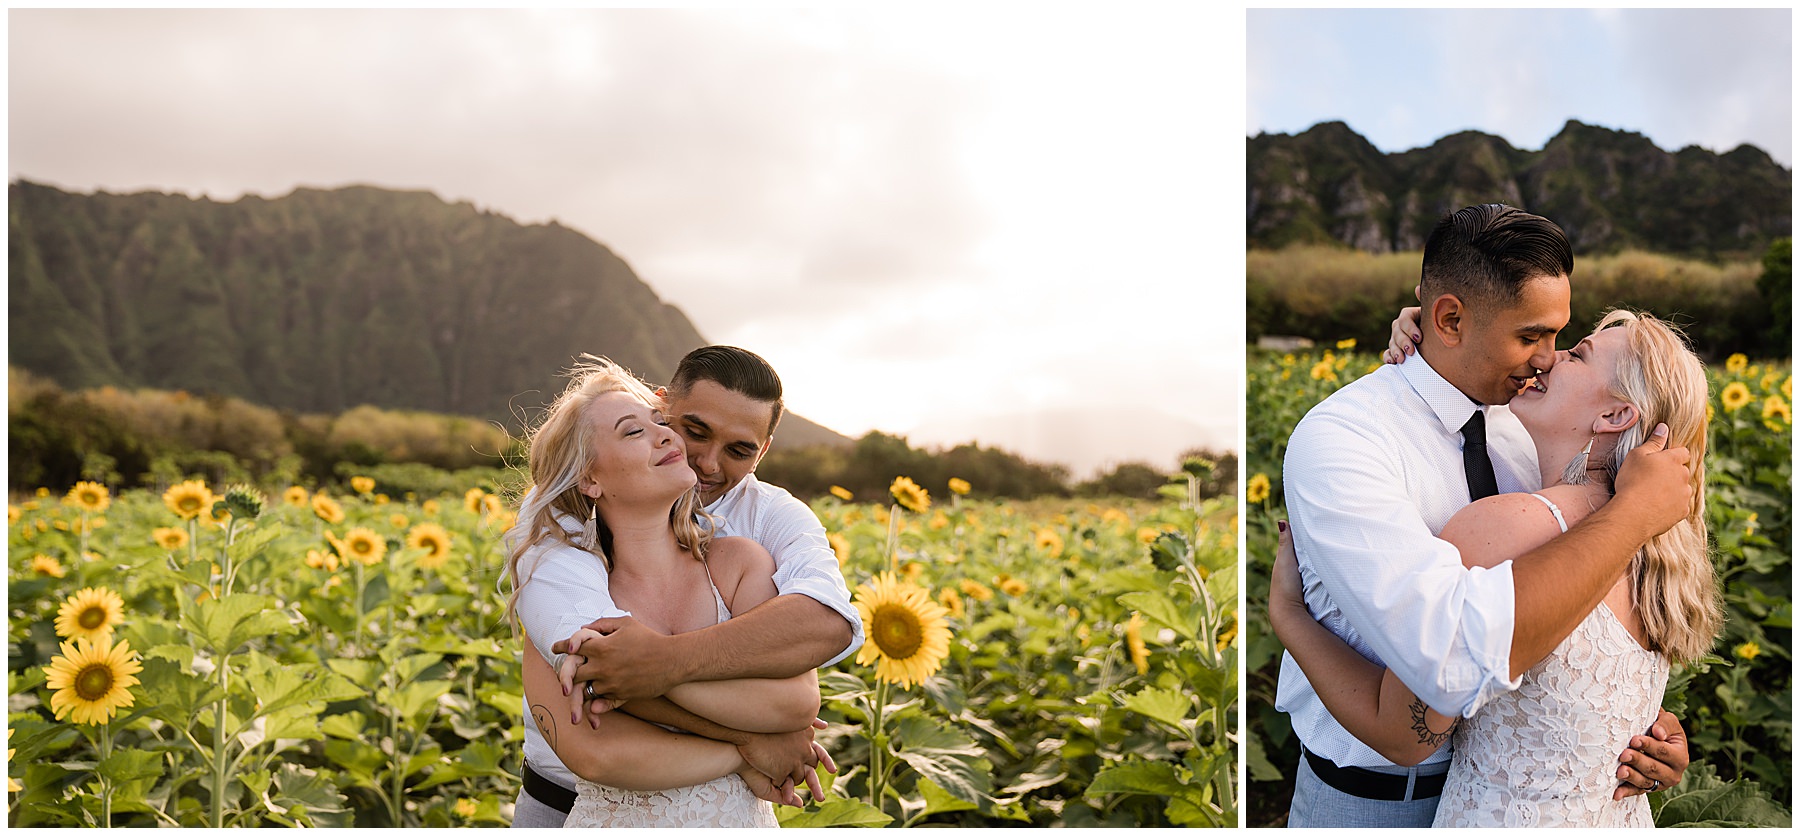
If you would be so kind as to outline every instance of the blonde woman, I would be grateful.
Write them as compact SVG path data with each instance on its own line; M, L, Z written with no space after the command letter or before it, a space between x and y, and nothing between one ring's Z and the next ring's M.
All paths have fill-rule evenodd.
M523 612L524 608L547 606L532 584L603 593L641 624L668 635L712 626L775 596L773 558L749 538L713 537L695 496L696 475L685 460L683 443L661 414L662 401L638 379L604 358L587 357L529 439L530 487L509 537L508 575L514 584L507 611L514 624L559 624L560 613ZM593 715L581 708L582 693L567 694L537 646L557 636L523 642L528 769L565 769L579 778L566 826L776 826L769 799L797 802L791 783L778 783L754 769L737 743L745 735L809 735L820 701L813 672L786 679L725 680L681 684L638 713L690 728L724 728L716 740L628 715L640 706Z
M1304 603L1290 532L1284 529L1271 587L1270 622L1335 719L1363 742L1398 764L1417 764L1454 736L1453 755L1433 826L1652 826L1648 802L1641 794L1615 801L1617 754L1657 718L1671 664L1689 663L1709 650L1721 626L1719 594L1706 546L1703 491L1707 392L1702 365L1670 327L1652 317L1615 310L1509 404L1535 444L1543 490L1490 496L1462 508L1438 534L1456 545L1468 567L1494 567L1549 541L1609 502L1624 457L1659 425L1667 425L1669 446L1685 446L1691 453L1693 507L1688 517L1644 546L1595 610L1548 657L1523 675L1521 684L1459 722L1429 709L1390 672L1369 661L1316 621Z

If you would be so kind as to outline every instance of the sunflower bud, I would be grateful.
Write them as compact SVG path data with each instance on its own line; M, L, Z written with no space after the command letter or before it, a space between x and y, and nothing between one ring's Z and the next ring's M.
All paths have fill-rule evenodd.
M265 498L253 488L246 485L239 484L228 487L220 504L234 517L242 519L255 519L262 514L266 504Z

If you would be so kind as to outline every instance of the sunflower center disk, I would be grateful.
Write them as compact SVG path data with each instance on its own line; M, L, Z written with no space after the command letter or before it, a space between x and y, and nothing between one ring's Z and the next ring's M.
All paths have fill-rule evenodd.
M874 612L872 637L883 654L891 659L903 660L910 658L917 653L923 642L923 626L914 612L904 606L886 605Z
M99 607L91 607L81 611L76 622L85 630L94 630L103 626L107 621L107 613Z
M84 701L93 702L103 699L111 692L115 679L111 668L106 665L91 665L82 669L77 675L73 684L76 695Z

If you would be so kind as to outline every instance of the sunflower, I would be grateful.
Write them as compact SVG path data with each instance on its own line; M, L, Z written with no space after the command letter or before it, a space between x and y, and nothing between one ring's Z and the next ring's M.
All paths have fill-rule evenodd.
M867 583L859 585L854 603L862 617L867 638L857 658L858 664L875 664L877 679L907 687L921 683L940 668L949 651L950 632L945 621L946 609L934 602L923 588L896 579L891 573L882 573Z
M191 480L172 486L163 495L163 501L170 510L183 520L192 520L211 508L215 501L215 497L202 481Z
M61 655L44 668L47 675L46 686L53 690L50 702L56 720L71 719L74 723L99 725L110 721L118 709L131 706L135 699L128 689L139 684L136 674L142 671L142 666L124 640L113 646L109 635L96 642L81 637L61 644Z
M463 818L473 818L479 811L478 805L474 800L465 797L457 799L453 806L453 811L459 816Z
M22 791L23 785L9 776L7 780L7 792L17 792ZM7 752L7 757L10 767L10 761L17 750L13 748L9 748ZM6 731L9 743L16 729L10 728Z
M353 491L359 494L369 494L374 490L375 484L375 480L369 477L363 476L355 476L350 481Z
M9 517L9 527L19 521L24 511L18 506L9 504L8 519Z
M436 568L443 565L449 557L451 548L451 535L443 527L430 523L425 523L412 527L407 536L407 545L412 548L423 548L427 551L419 560L419 566L426 568Z
M828 534L827 538L836 556L838 564L841 568L846 565L850 554L850 545L847 537L840 533L833 532Z
M1136 540L1142 544L1147 545L1154 542L1161 535L1157 529L1149 527L1139 527L1136 532Z
M67 572L57 559L43 554L35 554L31 559L29 566L30 570L38 574L58 578L63 578Z
M1785 423L1791 423L1791 409L1788 403L1782 398L1771 395L1765 399L1762 410L1762 416L1766 419L1779 414Z
M1733 353L1727 359L1725 365L1727 371L1735 374L1743 372L1748 367L1748 358L1743 353Z
M298 486L290 486L283 494L283 501L288 505L296 507L304 507L308 505L310 496L309 492L305 488Z
M1346 350L1346 351L1354 349L1356 345L1356 341L1353 337L1347 339L1341 340L1336 343L1336 348L1340 350Z
M1127 624L1125 632L1128 651L1132 662L1141 676L1147 674L1149 668L1148 661L1148 650L1142 638L1142 630L1144 623L1141 615L1134 613Z
M173 551L178 550L186 546L189 540L188 532L182 529L169 527L157 527L152 532L152 537L159 546L166 550Z
M1271 492L1271 482L1267 475L1259 472L1250 477L1246 486L1246 500L1250 503L1260 503L1268 499Z
M937 597L938 602L946 608L949 617L961 619L966 611L961 597L956 590L947 587L940 591Z
M56 633L65 638L82 638L93 640L109 635L115 626L123 623L123 601L117 593L105 587L83 589L71 596L60 606L54 624Z
M953 493L959 495L968 495L972 489L971 485L968 481L955 477L951 477L948 481L948 489Z
M305 559L306 566L316 569L322 569L334 573L339 567L339 558L335 551L329 551L313 549L308 549Z
M993 591L988 587L971 579L963 579L959 584L962 593L978 601L987 601L993 599Z
M312 497L311 506L314 513L327 524L334 525L341 523L344 519L344 512L340 504L322 491Z
M1217 650L1222 653L1238 635L1238 625L1236 617L1233 616L1229 627L1218 636L1216 643Z
M398 529L406 528L410 522L403 514L391 514L388 521L393 528Z
M1744 383L1735 381L1726 386L1721 393L1721 402L1727 412L1733 412L1748 404L1752 398L1748 388Z
M110 495L108 489L100 483L82 480L74 485L63 500L64 504L89 513L101 513L110 505Z
M482 507L482 498L485 492L479 488L471 488L465 494L464 499L465 509L471 514L477 514L481 513Z
M427 499L421 505L421 509L424 514L431 516L436 516L441 511L440 503L434 499Z
M853 500L853 494L847 489L837 485L832 485L829 490L830 494L845 502Z
M1010 596L1016 597L1023 594L1028 591L1029 587L1023 580L1009 577L999 583L999 587L1001 591Z
M339 554L347 560L353 559L365 565L375 565L385 557L387 546L386 541L370 529L359 527L349 530L342 539L330 538L330 541Z
M1064 541L1058 533L1050 529L1040 529L1035 534L1035 543L1036 547L1047 552L1050 557L1060 556L1064 548Z
M909 561L901 567L903 576L907 581L916 582L924 573L925 567L922 563L915 561Z
M1310 376L1316 380L1336 381L1337 377L1331 359L1328 357L1316 363L1310 370Z
M949 518L940 510L934 512L928 523L928 527L934 531L941 530L949 526Z
M1740 644L1734 651L1737 656L1748 661L1757 657L1761 652L1759 645L1755 641Z
M895 478L890 487L890 492L898 504L916 513L922 513L930 507L931 502L928 492L908 477L901 476Z

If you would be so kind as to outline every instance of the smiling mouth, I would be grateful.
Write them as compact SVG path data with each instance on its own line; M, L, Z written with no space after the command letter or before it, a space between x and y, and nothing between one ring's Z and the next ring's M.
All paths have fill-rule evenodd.
M680 460L684 457L681 451L677 450L671 452L658 462L658 466L664 466Z

